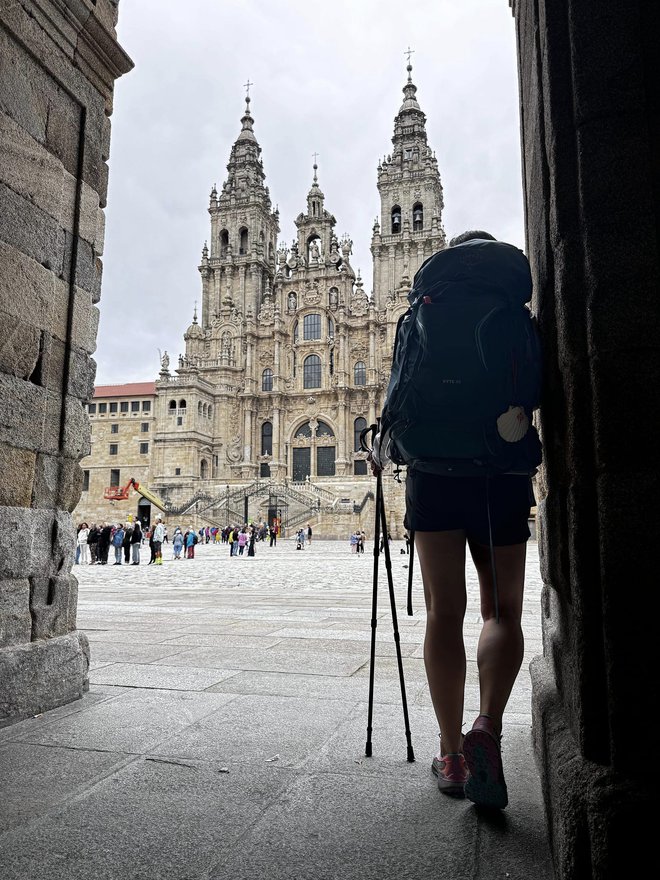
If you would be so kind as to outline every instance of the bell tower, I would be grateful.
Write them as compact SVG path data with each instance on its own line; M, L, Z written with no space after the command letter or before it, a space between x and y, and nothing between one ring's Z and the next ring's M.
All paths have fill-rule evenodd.
M416 98L417 88L412 80L411 50L408 50L407 81L403 88L404 99L394 120L393 149L378 165L377 183L381 204L380 217L374 221L371 249L373 260L373 288L376 307L382 309L407 295L415 273L425 259L447 244L442 224L443 192L435 153L428 144L425 126L426 117Z
M279 231L279 212L272 209L261 156L261 150L254 133L250 105L249 88L251 84L248 80L245 111L241 121L242 129L232 148L227 168L228 174L219 195L214 184L210 196L209 213L211 217L210 249L205 244L199 269L202 277L202 305L201 326L205 331L209 328L224 304L234 307L243 314L257 312L264 294L271 286L275 272L277 236Z

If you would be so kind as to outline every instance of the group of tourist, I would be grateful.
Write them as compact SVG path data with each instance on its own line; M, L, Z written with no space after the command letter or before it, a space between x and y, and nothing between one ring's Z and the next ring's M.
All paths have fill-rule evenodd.
M131 523L119 523L113 524L104 522L88 524L84 522L77 527L76 555L75 564L96 564L103 565L107 564L111 546L114 551L114 565L129 564L138 565L140 561L140 549L145 536L139 520Z

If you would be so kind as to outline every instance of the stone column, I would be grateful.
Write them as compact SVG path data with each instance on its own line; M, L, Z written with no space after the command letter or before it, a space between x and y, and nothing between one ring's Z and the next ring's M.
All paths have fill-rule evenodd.
M660 18L655 0L602 1L595 20L593 4L578 0L525 2L514 0L518 42L527 238L547 370L541 422L545 456L539 508L539 533L543 582L543 656L532 662L534 743L546 801L557 880L640 876L655 856L657 770L653 757L653 728L648 725L656 688L658 596L657 536L660 532L658 449L660 417L656 391L660 385L660 211Z
M71 573L76 535L70 514L79 500L83 480L78 461L89 452L89 424L84 405L93 393L95 365L91 355L95 348L100 289L110 129L114 80L133 66L115 40L116 4L108 0L24 0L0 6L0 319L0 535L0 725L79 698L86 688L89 654L87 638L76 630L77 582Z

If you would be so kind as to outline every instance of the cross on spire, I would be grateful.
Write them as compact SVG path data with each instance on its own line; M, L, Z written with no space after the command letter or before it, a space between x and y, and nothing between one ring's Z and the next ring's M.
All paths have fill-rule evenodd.
M249 92L250 86L254 85L254 83L250 81L248 77L248 81L243 85L246 89L246 97L249 98Z
M408 56L408 64L410 64L411 60L410 56L415 53L413 52L416 50L412 50L409 46L408 49L403 53Z

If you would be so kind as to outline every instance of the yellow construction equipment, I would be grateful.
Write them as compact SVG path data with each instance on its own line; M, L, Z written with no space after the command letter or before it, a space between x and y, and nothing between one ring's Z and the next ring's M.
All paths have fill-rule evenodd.
M162 511L167 512L167 507L161 499L133 478L131 478L124 487L116 486L107 487L104 492L104 499L112 501L123 501L129 499L129 491L131 488L151 503Z

